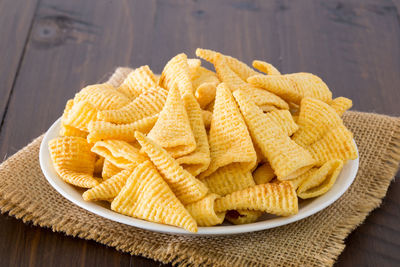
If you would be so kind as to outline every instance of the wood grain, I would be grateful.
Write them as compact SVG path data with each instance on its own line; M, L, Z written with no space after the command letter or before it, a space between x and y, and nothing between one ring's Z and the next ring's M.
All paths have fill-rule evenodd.
M0 132L0 159L12 154L44 131L60 116L66 101L85 85L105 80L117 65L136 67L148 63L155 72L160 72L169 58L182 51L193 57L195 48L201 47L213 49L235 56L249 64L254 59L263 59L272 63L284 72L306 71L315 73L325 80L336 96L344 95L353 99L354 109L400 116L400 28L399 1L376 1L368 0L332 1L314 0L292 1L235 1L222 0L187 1L183 0L145 1L114 1L100 0L94 5L89 1L42 0L38 5L34 0L27 1L23 10L19 1L0 2L0 22L2 35L16 42L15 48L8 42L0 42L0 56L8 56L10 63L0 62L0 109L0 113L4 118ZM143 258L120 253L93 242L63 236L46 229L25 225L21 222L3 215L0 222L0 265L40 266L44 265L125 266L155 266L159 264ZM382 265L387 266L397 265L400 261L398 254L400 235L398 224L400 217L400 183L395 181L391 186L381 208L373 212L362 226L346 239L347 246L336 266ZM21 16L3 16L5 4L8 10L20 11ZM12 19L16 22L10 25L6 23Z

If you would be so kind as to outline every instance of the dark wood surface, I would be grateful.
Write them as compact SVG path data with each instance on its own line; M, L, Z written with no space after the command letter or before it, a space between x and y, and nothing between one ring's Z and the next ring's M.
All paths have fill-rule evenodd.
M13 154L45 130L61 115L65 102L84 85L104 80L116 66L139 66L148 63L155 72L160 72L169 58L182 51L193 57L196 47L210 48L232 55L248 63L255 59L264 59L274 64L283 72L305 71L315 73L324 79L336 96L345 96L354 99L354 109L400 116L400 1L372 1L368 0L334 1L315 0L303 1L211 1L191 1L181 0L147 1L11 0L0 0L0 161ZM28 225L6 215L0 215L0 266L155 266L160 265L152 260L121 253L94 242L68 237L50 230ZM340 255L336 266L400 266L400 183L397 179L390 187L381 207L371 213L364 223L347 238L345 251Z

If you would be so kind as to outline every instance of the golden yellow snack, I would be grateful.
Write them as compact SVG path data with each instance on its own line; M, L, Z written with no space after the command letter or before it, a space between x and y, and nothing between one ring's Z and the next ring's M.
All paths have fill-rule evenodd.
M130 216L158 223L167 224L183 228L191 232L197 232L197 226L196 222L182 204L177 198L151 163L147 161L138 166L129 177L126 183L120 192L111 203L111 209L117 212Z
M132 142L136 141L134 135L135 131L139 131L147 134L153 127L156 122L158 118L158 114L155 114L132 123L126 124L116 124L104 121L92 121L88 124L88 128L89 134L87 137L88 143L94 143L98 141L111 139L115 139L124 141L128 142Z
M216 171L202 180L206 184L210 191L219 195L223 196L230 193L244 189L251 186L255 185L253 178L250 171L246 171L242 170L242 166L238 163L234 163L220 168Z
M177 87L173 87L169 91L167 99L157 121L152 129L147 136L161 146L175 158L181 157L194 151L196 147L196 143L185 107Z
M253 177L255 184L264 184L270 182L273 178L277 177L276 176L273 169L272 168L269 163L265 163L261 165L253 172Z
M198 71L198 70L201 66L201 60L196 58L189 58L188 57L187 62L189 68L190 76L191 76Z
M211 162L209 168L199 176L203 178L210 175L219 168L234 163L239 163L242 167L242 171L248 171L254 167L256 163L256 155L251 138L239 109L236 104L231 92L225 84L226 83L221 83L218 87L215 102L213 115L209 135L209 139L211 158Z
M201 181L197 179L188 172L182 168L179 164L168 152L158 145L156 143L139 132L135 132L135 137L141 145L143 150L149 157L170 187L177 197L184 205L195 202L203 198L208 193L208 189Z
M196 202L189 204L185 207L191 215L196 221L199 226L210 226L217 225L222 223L225 217L226 212L222 212L216 213L214 210L214 205L215 199L219 197L217 194L209 194L202 199Z
M49 141L49 150L53 165L56 171L61 177L66 182L79 187L88 188L96 186L98 182L93 176L94 167L96 158L96 155L90 151L90 146L83 137L59 137Z
M226 220L236 225L247 224L255 222L260 218L263 213L264 212L253 210L231 210L226 213Z
M260 109L241 90L237 90L233 94L238 103L254 141L259 147L264 156L267 158L276 175L279 180L287 180L292 179L305 172L313 166L315 161L309 152L290 139L286 133L282 130L280 126L264 114L261 109Z
M132 170L124 170L114 175L100 184L84 192L82 196L85 201L109 200L112 199L118 195L122 188L125 184L129 176L132 172Z
M318 169L311 175L304 180L302 182L299 186L297 190L297 194L300 198L304 199L316 197L326 193L328 191L329 191L335 182L343 167L343 161L334 159L327 162Z
M110 178L123 170L123 169L120 168L116 166L109 161L105 159L104 162L102 170L102 176L103 180L106 180Z
M234 192L221 198L216 199L214 208L216 212L221 212L229 210L237 210L244 209L261 211L276 215L285 216L293 215L298 213L298 201L296 193L290 181L284 181L282 182L262 184L247 188L243 190Z
M102 172L103 167L104 163L104 158L102 157L97 157L95 162L94 169L94 174L101 174Z
M252 66L256 69L266 74L271 75L281 75L281 74L273 65L268 63L264 61L256 60L255 59L252 63Z
M216 72L220 81L226 84L231 91L248 88L250 86L244 81L246 80L241 79L239 75L232 70L227 63L225 57L218 53L215 55L214 62L214 66L216 70Z
M262 106L268 105L273 106L278 109L283 109L287 110L289 109L289 105L281 98L274 94L269 92L266 90L248 85L248 86L241 89L242 90L254 101L256 105L261 107Z
M242 80L246 81L247 78L251 76L259 74L259 73L254 70L246 64L233 57L220 54L223 56L226 63ZM198 48L196 50L196 55L201 58L215 65L216 57L216 55L221 53L219 53L211 50Z
M74 104L77 104L82 101L87 101L99 110L103 110L118 109L130 103L130 99L120 92L117 91L112 85L107 83L100 84L90 85L84 88L74 96Z
M203 67L199 67L195 73L191 74L191 78L193 87L195 94L196 99L202 108L204 108L210 103L214 100L216 92L216 88L220 81L215 73Z
M182 96L186 94L193 94L193 88L190 77L190 73L188 64L187 57L184 53L181 53L171 59L165 66L163 70L159 81L159 85L168 90L176 86L177 86Z
M95 143L91 150L95 153L103 157L108 161L119 168L124 169L133 169L148 158L139 151L139 150L128 143L124 141L116 140L106 140L104 141L99 141Z
M130 103L120 109L112 110L99 111L97 117L100 120L121 124L130 123L140 120L147 117L152 116L159 113L163 107L167 97L168 91L160 87L155 87L147 90Z
M305 147L313 143L318 140L329 130L336 127L342 123L341 119L334 109L327 104L315 98L306 97L301 100L299 119L298 117L297 123L300 127L298 131L293 135L292 139L298 144Z
M115 71L107 81L106 83L110 84L115 87L113 88L118 88L122 83L129 73L130 73L134 70L132 68L124 67L118 67Z
M300 73L285 74L285 76L289 78L295 82L296 86L302 94L302 97L310 97L318 99L329 104L332 100L332 93L328 87L323 80L319 77L311 73L299 72Z
M266 115L270 120L277 124L281 128L283 132L290 136L294 133L299 129L299 126L295 123L291 114L288 110L273 110L275 111L268 112Z
M342 116L344 112L352 107L352 100L344 97L338 97L334 99L333 99L330 105L338 114L340 116Z
M202 114L202 116L205 128L208 129L210 128L211 124L212 116L212 112L211 112L207 110L201 110Z
M264 105L259 106L259 107L262 111L266 113L266 112L275 111L273 110L278 110L276 107L271 105L266 104Z
M147 90L151 88L156 87L157 83L156 82L156 77L150 69L148 65L146 65L141 67L137 68L128 75L123 82L118 88L117 91L121 92L132 100L134 99Z
M177 162L186 170L194 176L196 176L207 169L210 163L210 152L207 134L204 125L202 111L199 105L194 98L193 94L185 94L183 97L183 102L184 102L196 143L196 149L189 154L179 158L177 158Z
M74 136L86 138L86 137L88 134L87 132L83 131L80 130L76 128L65 124L65 122L67 119L70 112L71 111L74 104L74 103L73 99L71 99L67 101L62 117L61 122L60 133L58 133L62 136Z
M355 144L353 140L353 135L342 123L339 126L330 130L320 139L311 145L306 148L311 153L313 157L316 161L316 166L321 166L325 163L333 159L339 159L345 162L348 160L353 160L358 157L356 148Z
M68 113L68 117L63 120L63 124L66 126L70 126L74 128L78 129L81 131L87 132L88 130L87 125L92 121L93 121L97 120L97 116L98 110L88 101L83 101L76 103Z

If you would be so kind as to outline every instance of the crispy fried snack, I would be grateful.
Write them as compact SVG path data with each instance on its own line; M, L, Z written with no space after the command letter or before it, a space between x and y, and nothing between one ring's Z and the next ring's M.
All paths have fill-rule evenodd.
M85 201L109 200L114 198L118 195L122 188L125 184L128 178L132 172L132 170L122 170L122 171L114 175L100 184L84 192L82 196Z
M106 180L110 178L118 173L124 169L122 169L114 165L109 161L105 159L104 162L102 170L102 176L103 180Z
M308 147L307 146L307 150L311 153L313 157L316 161L316 166L322 166L324 163L334 159L339 159L345 162L348 160L353 160L358 157L356 148L355 144L353 140L353 135L342 123L338 126L330 130L320 139Z
M184 94L183 97L183 102L184 102L196 143L196 149L189 154L184 156L177 159L177 162L186 170L194 176L196 176L207 169L210 163L210 152L208 140L207 135L202 117L202 111L199 105L192 94Z
M59 137L49 141L49 149L54 168L64 181L78 187L89 188L96 186L98 182L93 176L94 167L96 158L96 155L90 151L90 146L83 137Z
M130 102L130 99L120 92L117 91L112 85L107 83L100 84L90 85L84 88L74 96L74 104L77 104L82 101L87 101L99 110L103 110L118 109L126 105Z
M222 212L216 213L214 210L214 205L215 199L219 197L217 194L213 194L211 193L202 199L196 202L189 204L185 207L191 215L196 221L199 226L210 226L217 225L222 223L225 217L226 212Z
M273 65L268 63L264 61L256 60L255 59L252 63L252 66L256 69L266 74L271 75L281 75L281 74Z
M289 105L281 98L274 94L269 92L266 90L254 87L250 85L246 86L248 87L244 87L240 90L242 90L254 101L256 105L261 107L266 105L274 107L276 109L283 109L287 110L289 109ZM271 111L269 110L263 110L266 111Z
M177 87L173 87L169 91L167 99L157 121L151 131L149 132L148 137L154 141L172 155L172 157L177 158L188 154L195 150L196 146L196 142L194 137L186 110Z
M146 153L162 175L177 197L184 205L195 202L203 198L208 193L208 189L201 181L197 179L188 172L182 168L176 160L174 160L170 154L156 143L139 132L135 132L135 137L142 146L142 150Z
M303 97L311 97L316 98L324 102L329 103L332 101L332 93L328 87L323 80L319 77L310 73L301 72L297 73L287 74L284 76L288 77L294 81L296 85L302 93Z
M256 155L251 138L239 109L236 104L234 99L228 87L223 82L218 86L210 130L209 139L211 154L211 162L209 167L206 171L202 173L200 177L203 178L210 175L218 169L233 163L240 164L244 172L252 169L256 163Z
M106 140L104 141L100 141L96 142L92 148L92 152L93 152L103 157L108 161L119 168L124 169L132 169L141 163L148 159L139 150L128 143L124 141L116 140Z
M115 71L107 81L106 83L110 84L116 88L118 88L122 83L129 73L130 73L134 70L132 68L124 67L118 67Z
M155 113L155 115L150 116L129 124L116 124L108 122L102 121L91 121L88 125L89 134L87 137L88 143L94 143L98 141L111 139L115 139L124 141L129 142L133 142L136 140L134 136L135 131L139 131L144 133L148 133L153 127L157 120L159 115Z
M88 131L87 125L92 121L98 120L97 119L97 117L98 109L93 106L89 101L82 101L73 105L72 109L68 112L68 116L63 120L64 125L72 127L84 132Z
M96 157L96 159L94 167L94 174L101 174L102 172L103 167L104 163L104 158L102 157Z
M297 123L300 127L298 131L293 135L292 139L298 144L305 147L313 143L321 138L325 133L331 129L336 127L342 124L342 121L336 111L327 104L315 98L306 97L301 100L299 119L298 117Z
M250 67L237 59L230 56L224 55L221 54L229 67L231 69L243 80L246 81L247 78L251 76L259 74L259 73L254 70ZM211 50L198 48L196 50L196 55L201 58L215 65L216 59L216 55L221 53L219 53Z
M255 210L247 210L244 209L240 210L231 210L226 213L226 219L233 224L238 225L251 223L256 222L263 213L263 212Z
M121 124L127 123L131 123L156 114L160 112L163 107L167 97L168 91L160 87L155 87L147 90L127 105L119 109L111 110L99 111L97 117L100 120Z
M328 191L329 191L335 182L343 167L343 161L334 159L327 162L318 169L314 171L303 180L299 186L297 190L297 194L300 198L304 199L316 197L326 193Z
M244 189L251 186L255 185L253 178L249 170L245 171L239 163L233 163L218 169L209 176L208 176L202 180L207 186L211 192L218 194L222 196L226 195L230 193Z
M147 90L156 87L157 83L156 82L156 77L150 69L148 65L146 65L136 69L129 74L118 88L117 90L125 95L132 100L134 99Z
M226 61L226 58L222 55L218 53L217 53L214 58L214 66L219 79L220 80L227 85L230 90L233 91L240 89L244 89L249 87L249 86L246 81L242 79L239 75L230 68Z
M207 110L201 110L203 120L205 128L208 129L210 128L211 124L212 116L212 112L211 112Z
M292 179L305 172L313 166L315 161L314 160L309 152L292 141L284 131L280 127L280 126L264 114L261 109L260 109L241 90L234 91L234 96L246 121L254 141L259 147L273 169L279 180L287 180Z
M253 186L240 191L237 191L218 199L215 202L215 212L221 212L229 210L238 210L242 209L262 211L272 214L283 216L287 216L295 214L298 212L298 201L296 193L291 182L289 181L285 181L281 182L262 184Z
M76 128L65 124L65 123L74 104L73 98L67 101L62 117L61 122L60 136L74 136L86 138L86 137L88 133L84 131L82 131Z
M334 99L333 99L330 105L338 114L340 116L342 116L344 112L352 107L352 100L344 97L338 97Z
M272 168L269 163L265 163L261 165L253 172L253 178L255 182L255 184L264 184L270 182L273 178L277 177L276 176L273 169Z
M159 85L168 90L176 86L177 86L182 96L189 93L193 94L193 88L192 83L190 77L189 65L188 64L187 57L183 52L174 57L166 64L162 73L159 81Z
M177 198L154 167L149 161L145 161L137 167L129 177L126 183L120 192L111 203L111 209L117 212L130 216L158 223L162 223L181 227L191 232L197 232L197 226L196 222L182 204Z
M215 73L203 67L199 67L195 73L191 73L191 79L196 99L202 108L204 108L210 103L214 100L216 92L216 88L220 81Z
M278 125L283 131L285 133L289 136L290 136L294 133L299 129L299 126L295 123L291 114L288 110L273 110L275 111L268 112L266 115L269 119Z

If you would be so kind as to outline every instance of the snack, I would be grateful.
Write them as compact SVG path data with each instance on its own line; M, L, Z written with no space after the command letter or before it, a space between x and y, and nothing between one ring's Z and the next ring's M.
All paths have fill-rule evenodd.
M358 157L352 133L345 127L340 117L352 106L352 101L344 97L332 98L332 94L327 86L318 76L308 73L283 74L269 62L254 60L251 67L236 58L206 49L196 49L196 55L214 65L215 72L204 67L199 59L189 58L182 53L169 60L160 75L155 75L147 65L135 69L121 68L123 75L114 74L109 82L86 86L67 102L61 120L60 137L51 140L48 145L54 168L64 181L78 187L87 188L82 196L85 201L105 201L113 211L144 220L181 227L195 233L199 226L205 227L218 225L226 221L236 225L256 222L265 212L279 216L289 216L298 213L298 198L306 199L323 195L332 188L346 161Z

